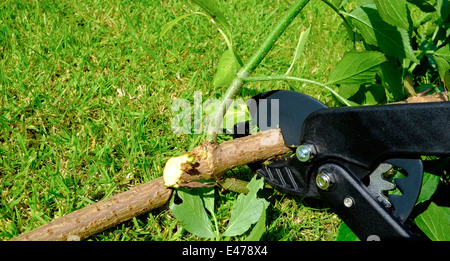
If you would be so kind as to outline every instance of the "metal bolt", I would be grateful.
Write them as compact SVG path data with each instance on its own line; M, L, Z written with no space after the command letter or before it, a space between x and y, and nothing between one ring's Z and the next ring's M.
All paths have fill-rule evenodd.
M346 197L343 201L344 206L348 208L352 207L354 203L354 200L350 197Z
M316 152L314 146L310 144L305 144L298 146L296 150L296 155L299 161L303 162L307 162L308 161L314 157Z
M318 173L316 177L316 184L320 189L324 190L328 190L331 186L333 183L333 178L331 173Z
M366 241L381 241L380 237L376 235L370 235L368 236Z

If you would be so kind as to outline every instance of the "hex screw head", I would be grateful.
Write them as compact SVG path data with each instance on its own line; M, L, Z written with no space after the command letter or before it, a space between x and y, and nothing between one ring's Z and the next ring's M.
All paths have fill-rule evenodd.
M313 145L309 144L304 144L299 146L298 146L296 150L296 155L299 161L303 162L307 162L308 161L314 157L316 153L316 151Z
M331 173L318 173L316 177L316 186L322 190L328 190L333 184L333 178Z

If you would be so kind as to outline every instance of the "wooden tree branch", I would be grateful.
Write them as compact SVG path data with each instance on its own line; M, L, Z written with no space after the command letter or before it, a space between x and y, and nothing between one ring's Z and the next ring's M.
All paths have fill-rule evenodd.
M116 195L110 198L76 211L44 225L34 230L13 239L15 241L64 241L70 236L77 236L78 238L83 239L100 232L127 220L156 208L163 206L169 199L173 190L163 186L163 179L159 178L122 193Z
M204 179L215 180L221 177L222 173L226 170L253 162L266 160L275 156L290 152L291 148L285 146L280 129L275 129L262 132L252 135L218 144L213 142L206 142L195 148L191 151L189 155L195 157L195 161L186 164L181 167L183 171L180 178L181 184L187 184L190 182Z
M59 241L71 238L83 239L119 224L134 217L165 205L169 201L173 189L164 185L164 181L161 177L110 198L76 211L13 239L17 241ZM177 186L189 186L190 183L205 179L212 180L220 178L225 171L237 166L268 159L291 151L291 149L285 146L280 130L275 129L218 144L211 142L207 142L195 148L188 155L196 160L180 165L183 170L178 181Z

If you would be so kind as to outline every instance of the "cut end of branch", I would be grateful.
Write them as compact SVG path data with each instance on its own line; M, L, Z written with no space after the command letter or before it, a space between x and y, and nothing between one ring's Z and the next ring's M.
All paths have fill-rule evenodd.
M283 137L280 129L273 129L240 138L224 142L219 144L214 142L205 142L195 148L188 154L172 158L167 162L164 171L164 185L168 187L177 188L191 185L200 180L216 180L220 178L224 172L235 167L268 159L277 155L281 155L291 151L291 148L285 146Z
M191 163L195 162L195 158L189 154L185 154L180 156L171 158L168 160L166 164L163 172L164 186L169 187L178 188L179 186L181 176L184 171L186 167L186 165L190 165Z

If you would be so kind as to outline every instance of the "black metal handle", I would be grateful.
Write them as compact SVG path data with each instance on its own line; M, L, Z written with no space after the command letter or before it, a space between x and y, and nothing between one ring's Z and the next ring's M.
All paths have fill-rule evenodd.
M305 120L301 133L300 144L314 144L318 151L317 156L314 160L322 160L330 158L336 158L368 169L372 169L385 160L391 158L406 158L424 155L449 156L450 152L450 112L450 102L435 102L437 103L403 104L341 108L332 108L322 109L314 112Z
M404 221L394 215L394 212L384 206L382 202L376 200L365 187L360 180L347 169L335 163L326 163L318 168L318 175L328 175L333 182L329 189L319 189L320 194L330 205L339 216L361 240L429 240L429 238L412 223L408 220Z

